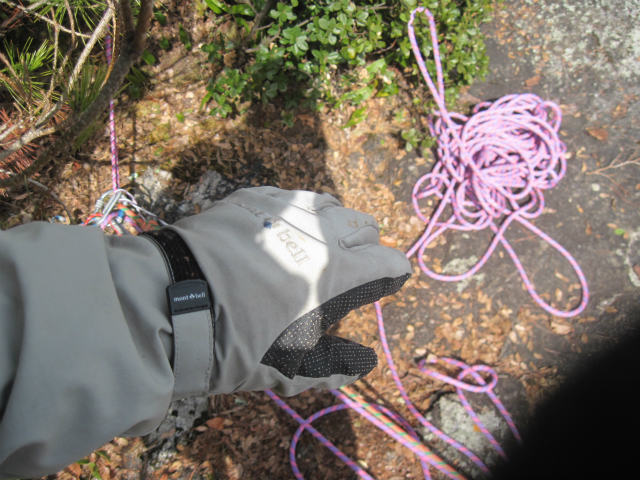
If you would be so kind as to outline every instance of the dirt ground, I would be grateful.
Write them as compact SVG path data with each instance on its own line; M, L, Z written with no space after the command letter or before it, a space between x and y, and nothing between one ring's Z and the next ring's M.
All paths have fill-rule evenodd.
M575 319L554 318L536 306L524 289L510 259L500 250L470 281L453 284L437 283L420 274L418 267L402 292L384 302L386 325L394 358L409 394L424 412L452 389L419 375L413 360L431 354L458 357L469 364L482 363L493 366L500 374L498 392L518 424L525 425L534 406L585 358L624 335L633 325L640 288L640 152L639 141L640 8L622 0L609 2L591 1L586 11L581 0L515 0L496 12L493 22L485 27L491 60L490 76L462 94L460 108L505 94L528 91L561 104L564 115L561 133L569 151L568 174L548 196L545 212L535 223L569 249L584 270L592 293L587 309ZM159 64L149 69L151 83L142 100L117 99L116 111L122 182L131 186L154 184L152 207L170 221L182 215L197 213L206 203L192 200L207 172L219 172L225 183L204 196L210 201L240 186L271 184L282 188L320 190L337 196L347 206L373 214L379 220L383 244L407 250L425 227L411 212L410 195L414 182L431 168L433 158L406 152L399 133L408 123L410 95L370 100L368 119L351 130L342 128L351 111L296 112L293 127L282 125L278 105L256 106L239 118L219 120L200 110L209 70L197 46L206 39L207 26L188 8L174 6L167 11L170 26L178 18L191 32L195 47L190 53L176 40L170 52L158 52ZM242 393L202 399L184 414L195 419L195 424L165 429L159 436L144 438L118 438L91 456L102 479L292 479L287 448L297 424L261 393ZM423 477L415 457L355 414L343 411L318 420L316 427L379 480ZM97 135L59 169L45 172L38 178L64 202L77 220L86 218L98 196L110 188L109 146L107 133ZM568 264L537 239L516 228L507 233L542 296L560 307L571 307L580 297L580 288ZM61 206L46 193L30 188L1 201L3 220L12 225L63 214ZM306 478L339 479L353 478L353 473L306 433L299 446L297 460ZM437 268L465 268L483 253L490 236L482 233L468 240L451 237L428 250L428 259ZM372 307L349 314L335 333L373 347L383 356ZM408 415L383 361L357 388L363 394ZM291 399L290 403L303 417L336 402L330 393L308 392ZM75 463L54 477L63 480L91 477L89 467Z

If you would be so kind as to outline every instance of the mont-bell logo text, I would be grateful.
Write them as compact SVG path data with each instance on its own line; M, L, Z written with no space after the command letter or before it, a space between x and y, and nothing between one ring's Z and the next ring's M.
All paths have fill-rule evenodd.
M206 309L210 308L210 301L207 282L201 279L191 279L180 281L167 287L167 297L171 314L173 315Z
M173 302L179 302L192 301L201 299L205 299L206 295L206 294L204 291L197 293L190 293L185 295L179 296L174 296L172 299Z

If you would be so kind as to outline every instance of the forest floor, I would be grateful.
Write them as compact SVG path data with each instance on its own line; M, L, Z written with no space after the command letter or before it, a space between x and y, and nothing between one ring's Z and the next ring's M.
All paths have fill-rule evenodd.
M480 272L467 281L441 284L422 275L418 266L402 292L384 301L386 326L394 358L406 388L418 407L444 428L448 425L442 398L451 398L452 388L421 376L414 361L429 354L460 358L469 364L489 364L500 373L497 391L519 425L525 425L535 406L586 357L625 335L633 326L640 284L640 52L631 40L640 34L640 8L620 0L608 2L609 16L598 16L588 10L576 16L581 0L515 0L484 27L491 60L489 77L462 93L459 107L465 111L476 102L518 92L532 92L560 104L564 114L561 135L568 148L567 176L547 195L545 212L535 223L572 252L589 281L591 299L584 313L567 320L547 314L530 299L510 259L500 248ZM206 90L208 67L197 47L188 53L178 41L171 50L158 55L158 64L148 69L150 84L141 100L117 99L116 113L122 184L132 187L146 186L156 212L171 221L200 210L239 186L264 185L328 192L338 197L346 206L373 214L381 226L382 243L407 251L425 227L415 216L410 203L413 183L433 165L433 158L406 152L399 132L409 124L409 94L369 101L368 117L354 128L343 128L351 111L296 112L292 126L283 125L278 105L253 106L246 115L224 120L210 116L199 107ZM287 448L297 424L262 393L242 393L202 399L195 406L177 407L169 414L179 418L183 407L196 423L165 429L156 437L116 439L91 456L102 479L292 479ZM318 420L316 427L379 480L422 478L419 464L410 452L397 445L355 413L343 411ZM111 186L109 142L107 133L97 135L59 169L44 172L36 179L51 188L78 220L90 215L97 197ZM580 300L581 289L568 263L532 234L514 227L507 234L542 297L561 308L570 308ZM489 234L450 236L427 250L426 260L437 271L458 272L473 265L488 246ZM63 214L62 207L45 192L29 189L2 201L2 220L8 226ZM353 474L307 433L299 444L297 460L307 478L337 479L352 478ZM384 360L356 387L364 396L406 413ZM372 306L348 315L335 333L372 347L383 357ZM175 8L161 34L174 37L172 17L190 29L195 47L207 37L207 26L185 7ZM336 402L330 393L308 392L291 399L290 403L303 417ZM61 480L91 476L89 467L75 463L55 476ZM450 460L471 476L476 476L459 457ZM210 172L220 174L212 186Z

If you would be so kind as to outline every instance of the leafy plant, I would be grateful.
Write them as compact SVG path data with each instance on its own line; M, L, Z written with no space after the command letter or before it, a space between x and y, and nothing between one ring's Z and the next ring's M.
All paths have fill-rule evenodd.
M366 117L366 110L360 105L373 96L395 95L403 82L411 88L421 83L412 54L406 26L411 11L418 5L425 6L431 10L437 21L443 61L444 76L448 97L455 96L458 88L487 73L488 61L479 25L489 19L492 0L392 0L384 2L378 0L292 1L255 0L251 2L212 0L204 0L211 14L217 18L221 27L217 29L211 41L202 47L215 69L203 103L210 105L210 113L225 116L241 112L248 101L270 102L278 98L284 99L286 109L299 105L314 106L326 104L330 106L352 105L357 107L345 126L353 126ZM417 17L415 24L416 33L430 71L435 73L427 21ZM419 132L406 139L411 144L419 144Z
M169 39L163 36L163 38L162 36L158 42L158 45L164 50L169 50L171 46L171 43Z
M80 460L76 462L78 465L86 467L89 471L91 480L102 480L103 478L100 473L99 466L99 462L107 463L110 462L110 457L106 452L102 450L98 450L92 454L87 458Z
M126 91L132 99L137 100L142 98L149 82L149 76L142 70L138 67L133 65L126 77L125 87Z
M179 36L180 40L188 51L192 49L192 42L191 37L188 32L184 29L182 25L180 25L179 28Z

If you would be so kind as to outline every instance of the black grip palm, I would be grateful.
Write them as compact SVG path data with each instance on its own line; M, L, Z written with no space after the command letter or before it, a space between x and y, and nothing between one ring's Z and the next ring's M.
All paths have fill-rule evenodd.
M306 377L317 378L328 377L335 374L364 376L376 366L377 358L373 349L345 339L325 334L327 329L346 315L352 310L376 301L383 297L397 292L409 277L408 274L394 278L381 278L354 288L333 298L294 321L276 340L262 358L261 363L275 368L287 377L291 379L298 375Z

